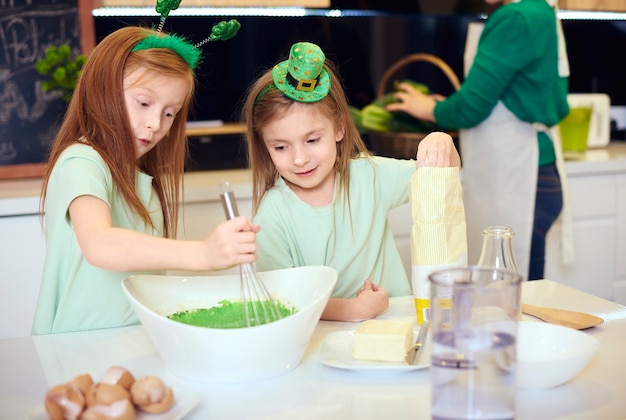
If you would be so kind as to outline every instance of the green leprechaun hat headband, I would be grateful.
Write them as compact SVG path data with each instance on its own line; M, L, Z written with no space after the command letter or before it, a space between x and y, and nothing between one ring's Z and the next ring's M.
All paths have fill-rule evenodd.
M165 20L171 11L177 9L182 0L157 0L156 6L156 10L160 15L160 20L156 35L152 33L136 44L132 51L133 52L141 50L156 48L164 48L169 49L175 52L185 60L191 69L195 69L202 59L201 46L211 41L226 40L233 38L237 33L241 26L237 20L233 19L229 21L221 21L213 26L210 36L206 38L202 41L194 45L188 42L184 37L172 34L163 34L162 31Z
M331 85L330 75L324 67L325 55L318 45L307 42L299 42L292 45L288 59L274 66L272 70L273 84L262 90L256 98L257 103L265 93L272 89L277 89L289 98L299 102L316 102L328 95Z

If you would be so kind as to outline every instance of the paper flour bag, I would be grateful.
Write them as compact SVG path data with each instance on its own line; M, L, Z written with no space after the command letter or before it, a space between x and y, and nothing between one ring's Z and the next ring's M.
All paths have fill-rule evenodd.
M412 219L411 239L412 285L416 308L418 325L429 319L430 299L430 286L428 277L431 272L454 267L467 266L467 238L464 207L462 199L462 191L458 167L419 167L409 181L409 197Z

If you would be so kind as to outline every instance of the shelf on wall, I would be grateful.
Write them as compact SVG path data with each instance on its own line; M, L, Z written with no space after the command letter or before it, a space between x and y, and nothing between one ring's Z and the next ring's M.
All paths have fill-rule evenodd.
M579 10L609 11L622 12L626 12L626 1L622 0L560 0L559 5L560 9Z
M223 135L234 134L241 134L245 133L245 125L238 123L225 123L218 125L210 123L206 124L206 125L190 123L186 130L187 135L192 137L197 136Z

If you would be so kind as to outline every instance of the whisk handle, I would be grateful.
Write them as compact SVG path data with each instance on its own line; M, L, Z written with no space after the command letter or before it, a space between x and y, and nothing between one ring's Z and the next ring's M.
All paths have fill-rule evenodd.
M223 190L220 195L224 211L227 219L229 220L235 217L239 217L239 214L234 193L230 188L228 182L224 182L221 186Z

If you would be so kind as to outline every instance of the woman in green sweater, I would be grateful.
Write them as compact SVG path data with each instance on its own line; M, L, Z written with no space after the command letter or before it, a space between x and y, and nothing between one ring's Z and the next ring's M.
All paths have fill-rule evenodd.
M388 111L404 111L420 119L432 121L447 129L459 129L468 235L469 261L475 264L481 250L483 228L492 225L511 226L515 231L514 250L520 272L531 280L543 278L546 234L559 215L563 206L562 182L566 181L557 168L562 161L558 131L553 129L568 113L567 95L569 71L561 29L554 8L545 0L484 0L490 4L503 3L491 15L480 30L470 26L465 54L467 75L460 89L447 98L425 95L404 83L396 95L399 102L388 105ZM473 36L480 36L477 44L472 42Z

